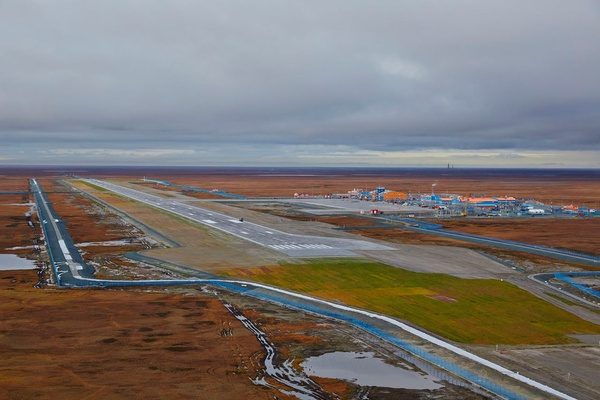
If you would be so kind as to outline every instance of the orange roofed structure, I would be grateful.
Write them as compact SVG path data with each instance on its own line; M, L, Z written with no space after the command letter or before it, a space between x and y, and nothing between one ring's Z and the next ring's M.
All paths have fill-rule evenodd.
M397 200L403 201L407 199L408 197L406 193L395 191L389 191L383 193L383 197L384 201L399 201Z

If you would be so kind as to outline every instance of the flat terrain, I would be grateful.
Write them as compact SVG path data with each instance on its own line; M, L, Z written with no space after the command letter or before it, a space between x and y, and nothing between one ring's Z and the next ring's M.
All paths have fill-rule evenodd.
M592 207L599 202L600 182L597 174L592 178L575 174L554 174L550 171L538 171L534 174L530 174L526 171L480 171L433 169L432 170L383 172L366 169L342 172L333 170L321 172L317 170L308 170L304 173L290 172L285 170L259 171L203 171L199 174L192 171L156 171L150 178L212 190L217 189L250 197L263 196L269 197L278 196L292 197L294 193L313 195L323 195L335 193L346 193L354 188L373 190L379 186L408 193L430 193L435 182L435 193L452 193L465 195L482 194L489 196L498 196L511 195L517 198L534 198L549 204L566 204L585 205ZM118 178L120 174L116 171L103 173L107 176ZM133 174L126 172L130 179ZM141 181L142 176L136 178Z
M212 398L245 397L248 393L253 398L273 399L273 391L254 386L249 379L257 376L258 359L261 348L253 336L214 298L201 295L191 296L114 291L43 290L33 289L32 285L37 279L34 272L6 271L0 274L2 329L0 339L1 378L0 397L7 399L28 398L96 399L113 398L170 398L179 399L196 398L203 393ZM223 323L235 327L234 337L220 338L219 333ZM243 374L247 379L239 379L238 374Z
M474 234L488 236L496 238L546 246L600 256L600 218L571 217L561 218L544 217L542 218L529 218L505 220L499 219L476 219L449 221L436 221L443 225L445 229Z
M37 219L35 212L35 205L33 201L33 197L26 194L12 193L10 192L26 192L29 190L27 179L21 176L17 177L5 174L0 170L0 213L0 253L17 254L34 258L31 229L27 222L29 217L34 223Z
M230 272L231 274L327 299L411 321L417 325L457 342L476 344L532 345L573 343L579 341L566 335L573 334L600 334L600 326L582 320L506 282L498 280L466 280L438 274L416 273L378 263L357 259L341 259L337 260L314 260L304 264L283 265L276 267L238 270ZM490 301L494 303L494 312L489 306Z
M374 352L388 363L408 366L398 362L390 345L368 339L357 341L357 330L294 311L222 292L216 298L213 290L187 289L178 293L161 291L79 290L39 290L31 287L38 280L34 271L0 271L0 312L2 327L0 335L0 396L4 399L40 398L45 399L106 399L229 399L233 398L272 399L293 399L297 397L284 393L291 389L263 374L264 351L254 335L241 324L222 303L234 304L264 332L277 349L276 364L283 365L287 360L299 376L306 378L298 364L305 358L331 351ZM366 391L347 382L317 377L311 377L326 398L355 398L361 393L369 393L369 398L379 399L447 398L451 399L482 398L452 384L432 391L370 388ZM258 385L252 382L263 379L270 386ZM232 333L225 336L221 334L224 329Z
M216 299L211 289L207 293L193 289L161 291L75 290L34 289L38 277L34 271L4 271L0 275L2 335L0 336L2 381L0 398L81 398L83 392L87 398L230 398L234 396L241 398L294 398L289 387L264 375L263 366L264 350L251 332L246 329L224 308L223 301L238 304L243 314L257 323L278 350L277 364L292 362L298 374L303 374L299 364L305 357L331 351L372 351L396 364L394 350L370 340L354 341L358 333L350 328L337 325L299 313L222 293ZM118 197L110 198L112 204L122 207L141 220L124 219L112 213L112 208L100 207L55 179L40 179L50 199L89 262L96 266L99 277L163 278L174 273L124 259L121 252L139 249L159 257L161 252L175 251L174 261L198 260L196 266L215 271L242 265L264 265L265 257L274 257L271 253L244 251L248 244L240 240L239 258L229 251L230 238L193 224L188 224ZM429 397L462 398L469 392L450 384L432 392L407 389L363 389L342 381L312 376L327 398L353 398L366 391L372 399ZM23 217L19 224L24 240L31 240L34 234ZM157 228L148 232L154 239L130 225L142 221ZM174 247L160 249L171 228L178 243L168 239ZM223 327L232 328L233 336L221 336ZM25 208L20 205L8 212L19 215ZM272 388L252 383L256 379L266 381ZM202 256L206 248L216 249L209 257ZM0 221L6 224L10 218L8 214ZM41 228L35 224L38 235Z
M260 375L263 351L258 342L223 306L223 296L264 329L281 353L280 358L297 364L305 357L335 350L356 351L365 350L365 345L347 346L358 333L329 322L228 294L214 295L187 289L148 293L140 291L65 291L32 289L38 277L33 273L9 271L2 274L2 350L0 366L7 377L5 398L21 398L19 388L30 375L26 394L49 393L48 398L68 398L79 390L89 390L90 397L143 398L197 398L199 393L210 393L209 398L222 398L224 387L232 386L232 391L253 393L252 398L285 398L276 381L272 390L251 382ZM400 317L412 320L424 299L433 307L424 314L430 321L412 321L436 330L449 318L443 307L466 306L464 289L443 288L443 272L464 278L495 278L486 290L494 291L501 278L529 289L554 304L555 308L528 307L548 316L566 309L591 321L600 314L544 293L541 286L526 279L524 274L476 253L454 246L477 248L512 261L530 271L569 266L514 253L506 254L431 236L414 234L398 228L381 229L360 216L302 216L287 208L282 212L270 213L218 203L202 204L220 212L231 213L286 232L341 237L354 237L349 231L394 244L398 251L366 252L362 255L382 261L401 274L408 270L438 273L441 284L422 281L407 292L389 297L390 285L374 288L335 287L320 275L311 280L326 286L310 289L302 286L302 280L311 276L305 262L114 195L73 180L68 185L61 182L55 171L41 171L41 175L9 175L7 187L27 189L26 176L41 176L40 182L87 260L96 267L98 277L165 277L179 274L126 259L122 253L133 250L175 264L207 272L279 281L282 285L367 308L379 306L383 298L390 298L392 308L405 304L411 304ZM590 205L600 197L600 183L555 177L486 176L468 178L439 174L388 176L367 175L339 176L257 174L164 174L159 170L143 174L156 179L251 196L289 196L295 193L322 194L344 192L355 187L383 186L414 192L430 192L432 181L437 181L436 189L454 192L531 197L531 187L538 196L559 193L576 203ZM583 344L552 346L546 344L577 342L570 334L596 334L598 326L578 319L579 327L565 329L572 317L561 314L555 325L561 327L552 342L523 338L518 347L494 335L502 333L491 324L489 336L472 328L474 321L463 324L465 337L458 336L452 338L471 343L471 349L536 379L557 385L568 392L575 389L568 379L580 383L577 398L595 398L600 391L598 384L588 380L599 359L594 350L568 378L569 362L556 362L584 349ZM512 240L530 237L547 245L587 252L598 239L597 219L574 218L561 220L526 219L510 228L511 220L472 220L448 221L448 228L493 236L497 232ZM31 246L33 233L24 214L29 210L27 195L3 194L0 221L4 252L39 259ZM185 199L191 204L216 195L180 193L172 188L140 182L141 176L115 170L93 175L169 198ZM455 386L447 386L439 393L370 390L368 398L465 398ZM363 390L344 381L313 378L333 398L359 398ZM71 184L111 206L99 206L71 188ZM383 279L386 273L369 274L365 269L353 271L358 277ZM220 337L218 325L234 326L234 337ZM525 324L552 320L533 313ZM568 223L569 238L560 238L561 221ZM492 306L500 298L492 293L482 302ZM506 344L501 353L492 352L494 341ZM385 350L388 360L393 360L393 351ZM66 378L55 371L70 371ZM544 349L530 346L546 342ZM329 271L329 278L341 271ZM28 357L20 357L26 347Z
M268 197L280 196L291 197L295 193L313 195L325 195L335 193L344 193L355 188L371 190L378 186L410 193L430 193L434 182L436 193L453 193L467 196L476 194L490 196L512 196L516 198L531 198L551 205L578 205L597 209L600 202L600 176L581 176L575 173L563 174L540 171L535 174L495 171L487 173L477 172L466 174L462 171L442 169L415 173L401 172L394 174L380 174L363 171L353 174L319 174L309 171L304 175L291 176L283 172L234 174L162 174L155 178L181 184L209 189L213 188L251 197L259 196ZM573 217L556 219L545 217L516 219L500 218L470 218L466 220L438 220L448 229L469 233L548 246L599 255L600 231L600 218ZM389 238L403 237L402 242L420 244L428 243L439 244L447 240L430 236L390 231ZM356 222L344 219L336 221L331 217L314 216L309 219L332 223L338 226L353 226ZM362 232L357 233L386 240L386 232L381 230L376 233ZM142 185L170 191L175 189L153 184ZM288 206L282 214L291 216Z

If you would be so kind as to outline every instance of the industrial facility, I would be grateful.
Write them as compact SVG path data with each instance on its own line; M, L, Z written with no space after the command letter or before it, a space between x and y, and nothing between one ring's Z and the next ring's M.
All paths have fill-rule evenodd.
M465 216L496 217L503 216L512 217L527 216L568 215L589 216L600 215L597 209L582 206L566 205L548 205L530 198L518 199L512 196L487 196L483 193L466 196L458 194L443 193L435 194L434 189L435 184L433 184L431 193L407 193L394 190L390 190L380 186L372 190L354 188L346 193L329 195L326 198L350 199L373 202L381 202L399 204L406 206L416 206L426 209L435 210L438 217ZM296 198L310 196L294 194Z

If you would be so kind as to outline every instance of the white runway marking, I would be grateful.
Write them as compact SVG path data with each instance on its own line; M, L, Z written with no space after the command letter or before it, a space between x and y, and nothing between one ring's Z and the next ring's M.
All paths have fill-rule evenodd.
M284 244L280 245L269 245L268 247L279 250L290 250L311 249L332 249L332 247L327 245L321 244Z
M242 222L236 219L229 219L227 220L233 223L242 223Z
M209 219L205 219L207 220L203 220L203 222L210 224L217 224L217 222Z
M265 231L265 233L269 234L273 234L273 232L269 231Z
M64 240L60 239L62 240L58 240L58 243L63 253L64 258L68 261L72 261L72 258L70 253L64 241Z
M239 233L247 235L248 233L249 232L242 231Z

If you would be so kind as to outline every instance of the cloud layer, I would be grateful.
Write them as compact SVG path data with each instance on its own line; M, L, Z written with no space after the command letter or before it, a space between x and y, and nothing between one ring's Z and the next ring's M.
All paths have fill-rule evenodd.
M599 167L600 129L600 5L596 1L533 0L526 2L432 1L279 1L275 0L202 2L192 1L20 1L0 3L0 134L4 144L0 157L25 163L19 152L34 153L49 163L91 163L100 159L122 163L148 156L158 164L203 163L277 163L276 151L282 160L301 163L307 152L313 163L334 163L340 151L349 157L369 154L373 163L387 163L386 156L445 150L491 161L507 157L478 157L482 154L590 152L590 167Z

